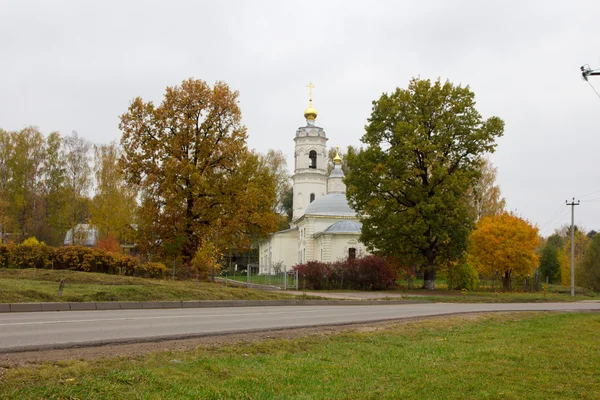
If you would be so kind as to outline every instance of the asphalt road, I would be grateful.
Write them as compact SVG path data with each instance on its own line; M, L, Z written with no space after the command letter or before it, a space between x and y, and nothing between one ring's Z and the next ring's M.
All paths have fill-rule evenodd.
M395 305L341 306L295 306L175 309L159 310L74 311L66 312L13 313L0 314L0 353L24 350L59 348L96 344L125 342L125 343L249 331L364 322L459 313L497 311L600 311L600 303L529 303L507 304L456 304L438 303Z

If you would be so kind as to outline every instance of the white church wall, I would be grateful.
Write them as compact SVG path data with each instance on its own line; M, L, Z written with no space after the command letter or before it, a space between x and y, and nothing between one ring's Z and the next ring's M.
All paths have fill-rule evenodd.
M297 243L298 233L297 229L290 229L290 230L278 232L272 235L270 240L266 240L260 243L259 248L260 262L259 273L267 273L271 270L273 265L280 263L288 270L298 263Z
M293 219L301 217L310 203L311 194L315 194L313 201L325 195L326 193L326 177L317 173L311 173L298 174L294 176L293 195Z
M315 200L325 195L327 191L327 158L326 143L328 139L322 129L309 123L307 126L299 128L294 139L295 144L294 161L293 190L293 219L297 219L303 215L306 208L311 201L311 194ZM313 165L310 155L314 151L316 165Z
M336 234L331 236L331 262L337 261L341 259L345 259L348 257L350 248L356 248L356 257L366 256L370 254L362 243L358 241L360 234Z

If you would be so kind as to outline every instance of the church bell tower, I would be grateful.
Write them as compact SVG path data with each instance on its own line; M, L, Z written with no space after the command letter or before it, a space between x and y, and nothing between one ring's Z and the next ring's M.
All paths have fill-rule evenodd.
M326 146L327 138L323 129L315 125L315 121L317 117L317 111L313 108L312 101L312 90L314 86L311 82L309 85L309 105L304 112L304 116L306 119L306 125L297 129L295 139L295 157L293 181L293 221L303 216L308 205L314 200L323 196L327 193L327 157Z

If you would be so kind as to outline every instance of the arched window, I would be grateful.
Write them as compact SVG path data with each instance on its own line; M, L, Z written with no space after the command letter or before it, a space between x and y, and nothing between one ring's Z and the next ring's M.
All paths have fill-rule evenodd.
M355 259L356 257L356 248L349 248L348 257L350 259Z
M309 153L309 157L310 161L309 164L309 168L316 169L317 167L317 153L315 150L311 150Z
M315 195L316 194L312 193L310 195L310 203L312 203L315 199Z

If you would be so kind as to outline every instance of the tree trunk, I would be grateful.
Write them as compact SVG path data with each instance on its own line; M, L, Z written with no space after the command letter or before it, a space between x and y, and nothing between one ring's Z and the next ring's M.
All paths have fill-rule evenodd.
M511 282L510 275L511 275L509 271L506 271L503 277L503 291L505 291L505 292L510 290Z
M424 274L424 283L423 285L424 289L429 290L435 290L435 269L432 268L434 267L429 267L425 269Z
M435 255L434 250L432 245L427 250L425 254L427 259L427 264L424 269L424 279L423 288L427 290L435 290L435 278L436 272L434 262L435 264Z

